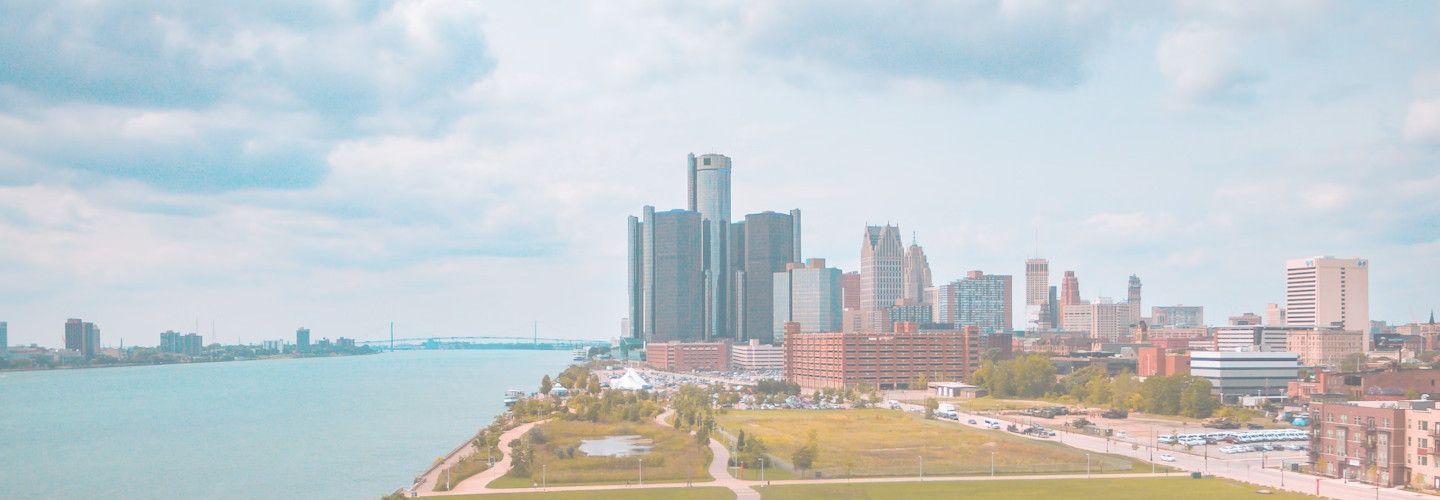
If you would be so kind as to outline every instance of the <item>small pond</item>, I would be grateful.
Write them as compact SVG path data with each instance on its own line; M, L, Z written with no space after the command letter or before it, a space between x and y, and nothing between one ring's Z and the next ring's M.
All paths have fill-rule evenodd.
M584 455L593 456L624 457L648 453L653 446L652 441L642 436L636 435L618 435L616 436L608 436L602 439L582 440L579 449Z

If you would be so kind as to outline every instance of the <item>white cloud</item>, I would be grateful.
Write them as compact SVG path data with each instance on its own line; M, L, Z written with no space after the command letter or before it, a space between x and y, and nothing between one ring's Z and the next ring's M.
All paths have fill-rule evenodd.
M1406 140L1417 143L1440 144L1440 98L1412 101L1408 107L1403 127L1403 134Z
M1169 81L1175 95L1186 101L1244 101L1252 98L1253 85L1259 79L1258 73L1243 68L1241 64L1242 50L1235 33L1229 30L1200 24L1192 24L1178 31L1165 35L1156 52L1156 59L1162 73Z

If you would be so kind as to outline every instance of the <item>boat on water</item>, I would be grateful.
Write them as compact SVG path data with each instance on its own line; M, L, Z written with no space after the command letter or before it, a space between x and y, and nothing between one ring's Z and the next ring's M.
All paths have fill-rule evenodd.
M584 361L588 358L589 352L588 348L584 347L576 347L572 352L572 361Z
M525 395L524 391L513 389L506 391L504 401L505 406L509 407L514 405L521 398Z

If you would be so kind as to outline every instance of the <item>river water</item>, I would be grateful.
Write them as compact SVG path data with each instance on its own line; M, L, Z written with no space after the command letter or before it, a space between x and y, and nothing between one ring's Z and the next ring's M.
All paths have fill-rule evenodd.
M570 363L570 351L457 350L453 351L401 351L363 356L29 372L0 373L0 498L374 498L407 485L429 465L503 411L503 392L511 387L533 391L542 375L557 373Z

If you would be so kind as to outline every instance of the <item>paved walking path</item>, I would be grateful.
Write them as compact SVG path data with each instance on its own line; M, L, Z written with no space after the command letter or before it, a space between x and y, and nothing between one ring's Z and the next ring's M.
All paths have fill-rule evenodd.
M453 486L449 492L440 492L434 491L434 485L441 479L438 467L433 477L427 477L425 483L417 491L420 496L485 493L495 492L487 488L488 484L510 470L512 454L507 443L518 438L536 425L545 421L523 424L507 431L501 435L499 448L502 456L493 466L470 477Z

